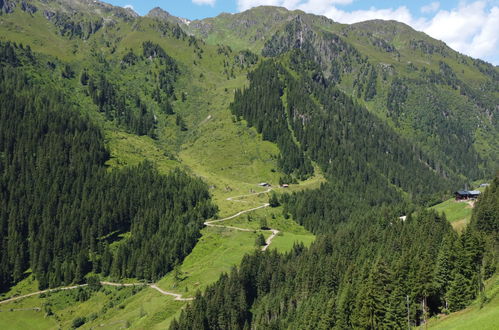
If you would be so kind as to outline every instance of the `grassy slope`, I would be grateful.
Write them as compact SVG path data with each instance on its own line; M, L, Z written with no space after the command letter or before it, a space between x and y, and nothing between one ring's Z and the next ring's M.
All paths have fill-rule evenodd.
M109 57L120 58L129 47L139 52L143 40L151 40L158 43L181 64L183 71L176 90L185 91L188 96L186 102L174 102L175 111L186 119L188 132L180 132L171 118L159 117L158 140L132 135L117 129L112 123L104 122L96 114L92 104L87 111L103 127L112 158L109 162L112 168L135 164L145 159L152 161L163 173L176 166L181 166L202 177L213 187L212 192L215 200L220 209L220 216L225 216L266 202L266 196L248 198L244 203L226 201L227 197L258 191L257 182L266 181L275 184L279 178L275 158L278 150L275 145L262 140L255 131L240 123L233 123L228 107L235 89L241 87L246 83L245 72L236 70L236 78L227 80L223 73L223 59L216 51L216 46L203 46L203 58L199 59L184 41L161 37L149 28L145 19L141 29L132 30L129 25L121 23L117 29L108 34L101 30L88 41L69 40L56 34L54 27L38 14L33 19L18 10L13 16L0 16L0 39L8 39L30 44L33 49L73 63L79 68L91 65L88 60L87 45L93 43ZM171 273L158 283L162 288L189 295L215 281L221 273L238 264L244 254L253 251L256 233L235 231L213 228L206 228L200 241L181 266L185 279L176 284ZM164 296L151 289L146 289L126 299L121 305L110 308L95 320L86 324L85 328L105 324L106 328L118 328L128 325L134 328L165 328L185 304ZM269 223L284 234L275 238L271 247L283 251L290 249L296 240L308 244L315 238L291 220L283 220L279 211L266 209L253 212L255 218L275 213L276 219L269 218ZM61 309L62 321L68 324L79 307L88 312L100 310L100 303L96 297L86 302L89 307L76 303ZM40 312L26 311L26 319L31 326L37 321L44 328L53 328L52 324L47 323ZM110 54L110 49L102 45L101 40L122 35L122 41L117 44L115 56ZM368 47L364 50L377 61L387 61L385 57ZM0 314L0 321L12 328L15 323L5 314ZM317 187L323 179L320 175L305 184L309 187ZM233 220L233 224L250 227L255 225L246 223L244 217ZM38 306L43 302L34 298L25 301L26 306ZM264 42L260 41L251 45L253 50L262 46ZM134 88L133 82L124 82L125 88ZM396 66L404 66L394 60L388 60ZM367 43L359 39L357 47ZM245 43L234 48L247 48ZM219 40L209 40L213 45ZM74 312L63 312L68 308Z
M476 301L469 307L461 311L453 313L430 320L429 327L436 329L477 329L488 330L497 329L499 318L499 276L496 275L489 280L486 286L485 294L489 301L481 307L479 299Z
M471 218L472 210L472 206L467 202L461 201L457 201L453 198L436 205L430 208L440 213L445 213L447 219L452 225L455 230L461 231L469 222Z
M318 31L326 31L335 33L356 48L379 72L376 86L377 94L372 101L358 100L379 117L386 121L398 132L420 146L425 152L432 153L440 140L419 127L420 115L426 111L426 106L419 103L422 99L433 93L442 101L441 107L451 110L452 116L457 121L471 123L467 129L473 134L473 146L483 159L487 159L490 167L497 166L499 145L499 132L483 111L477 108L475 102L463 96L459 92L445 86L439 86L431 91L416 84L409 85L410 90L418 90L422 93L409 93L410 98L406 101L408 110L396 122L387 115L386 99L391 85L391 76L395 74L408 79L418 78L421 69L440 71L439 61L447 63L455 73L457 78L462 80L477 90L482 90L484 83L488 78L472 65L472 59L457 53L449 48L443 43L400 23L392 21L370 21L352 25L343 25L298 11L288 11L275 7L259 7L242 13L231 15L223 15L204 20L192 30L199 35L207 34L206 41L212 44L229 42L239 49L248 48L257 53L261 53L264 43L278 30L268 27L273 26L281 28L290 20L300 15ZM343 75L340 88L348 94L354 94L354 81L360 68L354 67L352 73ZM410 44L410 40L421 40L448 53L444 55L437 52L427 54L418 49L413 49ZM376 37L387 41L396 47L397 52L388 52L372 44ZM490 97L499 97L499 92L488 92ZM381 77L385 69L388 78L385 82ZM417 67L418 71L411 69L410 65ZM474 110L474 115L470 117L470 109ZM210 25L211 29L205 27Z
M0 328L5 329L41 329L70 328L75 317L87 317L101 313L105 314L107 310L120 309L124 307L123 301L129 296L133 294L132 288L122 288L106 287L100 291L92 294L87 301L81 302L76 300L78 290L70 290L50 293L43 296L34 296L19 300L11 303L0 305ZM30 276L19 283L12 289L20 294L37 291L37 282ZM45 305L49 305L54 315L50 316L46 316ZM140 295L143 291L139 291L136 295ZM120 326L127 320L122 320Z
M202 37L209 43L214 45L219 43L229 45L236 50L248 49L259 54L267 38L274 33L293 17L302 11L295 11L291 12L284 8L278 7L271 7L261 6L245 12L236 14L227 14L225 13L213 18L209 18L199 21L194 21L186 28L191 32Z
M14 311L2 310L2 317L0 317L0 328L5 329L13 329L11 330L20 329L52 329L57 328L57 322L52 318L45 318L43 312L29 311Z
M157 283L160 288L182 294L187 297L193 297L197 290L203 290L208 285L216 281L223 272L228 272L233 267L239 264L244 255L252 252L256 249L255 242L258 232L244 232L221 228L206 227L202 232L202 236L191 253L180 266L182 280L176 281L172 273L168 274ZM180 309L187 302L178 302L169 297L158 297L158 293L150 289L146 289L126 301L124 310L115 309L107 313L103 318L99 318L84 327L93 327L104 321L110 323L127 318L132 328L147 328L158 329L167 327L174 317L178 316ZM314 236L290 219L285 220L280 209L270 209L266 208L255 211L226 222L227 225L236 225L244 228L257 229L258 218L265 217L270 227L280 230L283 234L275 237L269 249L276 249L281 252L289 251L295 242L301 242L307 246L314 240ZM268 197L263 194L242 198L243 202L230 202L222 203L221 213L227 215L242 210L258 206L267 201ZM291 187L292 190L316 187L321 182L321 178L315 178L305 182L300 186ZM137 316L142 308L147 315L141 318ZM214 194L220 200L224 200L225 192L221 198L216 189ZM255 220L249 224L246 220L248 215ZM236 205L227 212L229 203ZM264 235L268 238L269 232L264 231ZM271 213L275 215L276 219L272 219ZM259 188L252 186L255 190Z
M88 52L88 43L101 50L110 59L119 58L130 48L139 53L143 40L151 40L158 43L180 63L182 74L177 85L177 90L187 92L186 102L176 101L173 108L187 121L188 132L181 132L175 125L173 119L159 116L158 139L130 134L105 121L88 99L82 98L74 100L86 105L82 111L103 128L107 144L111 151L110 168L117 168L136 164L146 159L153 162L163 174L173 167L180 166L203 178L213 187L212 191L215 201L220 207L220 217L263 204L269 198L265 195L250 197L243 203L227 201L227 197L245 194L262 189L255 184L264 180L276 184L280 175L275 158L279 149L273 144L262 140L255 130L233 122L228 106L236 88L241 88L246 82L245 71L236 70L236 78L228 80L223 74L223 58L218 55L214 46L203 46L203 58L199 59L185 41L161 37L147 26L152 20L145 19L140 28L132 31L129 25L122 23L110 31L101 30L87 41L77 39L71 40L57 35L53 26L42 17L39 11L33 18L18 10L14 14L0 17L0 38L30 44L33 50L73 63L77 76L71 83L75 89L82 90L78 83L79 71L84 67L94 67ZM84 303L66 301L54 309L55 317L45 318L44 312L28 311L0 314L0 328L33 328L36 323L41 328L54 328L54 323L67 328L76 316L98 313L97 318L86 323L83 328L102 325L109 329L127 326L138 328L164 328L185 304L147 288L127 298L120 305L102 309L107 299L99 293ZM239 263L244 254L252 252L257 234L252 232L240 232L218 228L204 228L202 237L194 249L181 266L185 279L176 284L171 273L158 283L162 288L191 296L196 291L217 280L220 275ZM295 240L309 244L315 237L291 221L282 219L276 226L284 235L275 238L275 248L281 251L289 250ZM120 82L121 88L132 89L143 79L148 80L139 66L135 71L125 72L128 77L137 77L137 81L130 81L126 78ZM40 307L48 298L33 297L6 305L1 308L30 307ZM27 280L18 284L7 296L36 291L36 281ZM102 44L102 40L113 39L122 36L121 42L117 43L114 56L110 54L110 49ZM324 179L320 174L301 185L312 188L317 187ZM119 76L116 70L110 73L112 78ZM24 322L16 321L21 314L13 313L22 313ZM261 216L265 215L268 210L259 210ZM302 189L292 186L290 190Z
M452 225L454 229L460 232L468 225L471 219L473 207L474 203L470 202L462 201L456 201L453 197L439 204L435 205L430 208L440 213L445 213L447 219ZM485 188L476 188L476 190L483 192Z

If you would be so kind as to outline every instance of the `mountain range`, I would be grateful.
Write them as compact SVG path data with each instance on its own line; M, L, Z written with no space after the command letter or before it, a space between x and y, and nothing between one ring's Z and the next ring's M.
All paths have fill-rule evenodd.
M50 288L90 284L50 296L20 300L21 308L43 304L48 328L98 325L183 328L270 327L369 328L406 326L426 324L428 317L463 309L479 296L485 279L494 279L497 262L497 221L496 188L489 189L466 231L459 236L441 215L424 210L449 198L455 190L493 179L499 167L499 67L459 53L443 43L400 22L375 20L348 25L296 10L264 6L238 13L191 21L155 8L142 18L135 11L92 0L0 0L0 84L2 130L0 148L0 223L1 251L0 288L5 298ZM143 287L99 288L99 283L124 283L146 282L158 292ZM165 302L161 292L189 298ZM255 252L254 240L267 246L271 252ZM319 318L313 310L318 306L327 307ZM0 322L13 327L12 318Z

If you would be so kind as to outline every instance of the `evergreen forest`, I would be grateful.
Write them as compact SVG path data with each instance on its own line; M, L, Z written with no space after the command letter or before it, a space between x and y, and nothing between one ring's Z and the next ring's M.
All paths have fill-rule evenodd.
M394 329L438 326L495 329L499 315L499 67L457 52L445 44L400 22L376 20L344 25L321 16L269 6L256 7L243 12L190 21L156 8L142 17L131 8L91 0L0 0L0 329L58 328L217 329ZM478 190L478 199L460 199L457 191Z

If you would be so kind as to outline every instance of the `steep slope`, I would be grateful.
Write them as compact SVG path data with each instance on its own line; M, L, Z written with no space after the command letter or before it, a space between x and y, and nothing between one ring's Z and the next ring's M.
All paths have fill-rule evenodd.
M442 43L399 22L377 20L350 25L341 25L325 18L294 11L271 7L259 7L239 14L224 15L196 23L197 29L192 30L210 43L222 42L221 31L226 42L235 47L247 47L266 56L278 56L295 49L299 49L321 66L325 78L337 84L340 89L353 97L429 154L439 163L430 165L446 171L449 176L456 175L473 178L491 175L498 164L499 133L497 100L499 96L498 69L489 64L457 53ZM232 43L233 38L239 41Z
M19 201L20 207L28 213L9 216L7 210L2 215L2 231L11 243L25 252L10 248L8 253L2 254L9 259L2 271L2 288L18 281L27 268L33 269L41 287L81 281L86 272L101 268L95 258L90 260L85 254L110 254L105 246L94 242L109 235L111 244L117 235L131 231L133 236L118 248L119 260L126 261L123 257L131 247L138 253L142 248L136 238L149 236L151 243L155 240L147 233L151 228L133 223L132 219L147 214L147 218L156 223L159 218L168 223L165 209L154 215L148 210L147 203L137 197L124 196L119 205L128 204L132 209L117 208L110 214L107 210L111 198L101 197L102 207L93 200L95 196L80 197L83 187L92 186L95 192L107 196L114 192L102 190L96 183L100 181L116 188L120 186L121 177L101 178L105 171L104 160L118 167L137 164L150 157L143 155L133 163L121 158L124 141L128 138L148 144L143 151L162 150L158 159L151 159L162 165L165 170L175 165L174 157L177 141L172 141L168 147L158 148L169 141L162 134L172 134L181 140L179 125L185 120L178 114L174 117L172 104L176 98L185 98L186 91L178 92L174 87L183 68L183 75L188 72L156 43L139 39L135 44L126 40L122 41L142 52L137 55L130 49L121 48L121 28L131 30L130 22L136 15L121 15L124 11L106 4L83 1L32 3L28 12L22 1L13 6L14 11L2 16L2 25L22 27L23 32L1 33L16 42L19 33L41 53L32 53L31 48L9 43L2 43L2 63L6 68L2 89L2 93L13 93L10 87L19 75L21 80L34 81L26 86L19 85L20 93L14 104L3 102L3 111L7 114L10 106L17 116L22 111L14 106L20 104L23 98L38 99L38 95L31 96L22 91L29 89L46 89L43 85L50 85L60 94L50 95L47 109L44 102L27 105L41 115L65 94L70 95L57 109L73 104L75 111L89 117L110 139L112 160L103 155L96 161L88 162L88 173L82 171L79 165L72 165L71 154L79 154L82 159L86 157L84 151L69 149L69 160L58 163L54 153L46 153L52 160L55 173L39 173L37 177L45 177L48 182L62 180L61 188L53 187L54 195L58 190L62 196L48 198L44 181L36 179L32 183L19 181L22 177L14 176L16 165L30 173L32 164L22 157L19 165L6 160L20 156L12 150L12 145L30 144L1 129L8 135L1 141L6 145L3 184L6 190L5 203L13 203L17 195L13 189L17 186L39 193ZM117 277L135 277L150 278L162 275L172 268L177 256L171 255L155 265L163 270L159 273L139 270L133 266L116 266ZM181 261L199 237L200 222L194 232L181 234L186 243L191 242L190 247L172 246L166 250L177 250ZM38 36L58 41L65 52L62 57L71 61L65 62L52 55L54 49L43 44ZM59 226L68 228L67 236L72 244L55 241L53 247L44 241L58 235ZM89 180L75 179L78 184L73 188L65 181L72 175L63 170L66 166ZM42 128L52 115L56 123L65 121L50 113L39 119ZM39 198L46 198L51 211L38 210ZM56 203L52 198L62 198L66 194L74 196L75 201ZM184 53L188 46L183 35L170 39L184 47ZM16 132L21 129L13 126L11 117L6 117L2 122ZM98 149L88 139L81 143L97 154ZM84 211L91 202L103 214ZM91 219L78 221L76 216L68 216L68 212L75 212ZM61 143L66 144L64 135L71 135L74 129L70 127L68 132L62 132ZM180 176L172 179L180 185L189 185ZM47 215L33 223L37 210ZM152 202L157 189L149 185ZM43 228L40 233L26 230L38 226ZM189 208L176 206L177 212L185 213ZM26 246L27 236L31 236L34 246ZM73 226L73 221L79 222L88 229ZM149 76L154 78L153 82L144 85ZM158 184L164 188L167 184L158 179ZM78 55L66 51L80 49ZM31 128L33 134L45 134L45 129L39 133ZM92 135L81 128L83 136ZM82 198L85 202L80 207L76 206ZM77 264L73 259L77 256L82 260ZM54 126L55 133L64 129ZM16 230L4 231L9 225ZM31 123L22 117L17 121ZM166 224L162 230L172 231ZM7 71L11 67L16 68L14 73ZM54 145L55 152L63 147ZM147 183L147 173L141 180ZM22 259L15 262L15 254ZM138 79L127 79L138 74ZM7 252L7 247L2 245L2 251ZM173 199L162 192L164 198ZM141 189L137 186L134 190L138 193ZM38 156L42 151L34 150Z
M268 36L276 32L285 24L296 15L284 8L263 6L238 14L230 14L224 13L214 18L209 18L202 20L197 20L193 21L189 24L188 31L200 37L211 44L226 44L238 50L249 49L259 53L263 45Z
M169 22L175 24L185 25L189 25L190 21L186 19L177 17L172 15L168 12L158 7L156 7L151 10L150 10L146 16L151 18L158 19Z
M169 271L167 278L158 284L161 289L185 295L176 288L178 281L170 269L181 263L197 242L185 267L196 281L185 281L182 288L192 292L217 280L222 272L239 263L244 255L253 251L256 234L251 231L239 233L217 228L202 229L200 242L199 218L212 216L198 208L189 216L189 205L204 195L191 196L181 189L176 197L154 191L168 188L162 177L178 166L193 176L202 177L222 215L227 216L266 202L266 195L239 203L228 201L228 197L246 194L257 188L256 183L264 181L276 184L282 174L276 160L280 152L276 145L263 140L255 130L233 120L229 107L234 90L245 86L247 73L260 59L250 52L237 52L225 47L205 45L203 41L187 35L176 25L153 18L143 18L119 14L126 12L119 8L82 1L33 1L29 10L19 1L9 1L10 9L0 16L0 34L2 42L2 66L15 66L31 79L35 90L42 86L59 92L64 101L56 109L73 110L101 132L110 157L105 157L98 171L113 173L112 178L123 172L137 181L136 189L126 180L120 183L134 191L131 195L145 199L122 201L112 207L108 198L92 203L96 207L103 204L101 215L75 225L77 216L67 216L60 223L74 223L70 228L51 226L49 211L41 219L45 235L35 240L40 243L49 236L72 237L72 244L64 244L55 239L44 246L65 245L67 254L54 259L51 253L41 253L40 266L30 268L37 276L30 276L14 287L14 293L28 281L33 288L85 281L85 276L90 270L109 280L138 282L136 278L155 279ZM71 327L73 313L90 318L98 325L116 317L118 322L125 318L138 327L151 327L166 322L186 304L149 290L135 292L119 305L98 297L104 294L78 291L67 301L62 293L49 297L35 297L13 303L11 307L24 306L28 308L54 304L50 314L60 326ZM30 273L23 273L32 262L26 262L25 222L20 225L21 235L15 236L16 213L2 215L2 233L9 232L13 234L8 253L3 253L2 281L13 285ZM290 249L295 240L314 240L311 234L274 210L272 214L283 236L276 237L277 245ZM72 199L62 198L56 204L57 190L55 185L47 206L59 211L56 219L68 212L86 215L77 208L80 195L74 194L72 206L64 204ZM2 192L11 191L18 179L13 169L1 178ZM109 186L124 192L110 195L124 194L125 188L108 180L94 180L100 182L89 184L98 193ZM172 174L169 179L190 190L199 179L183 180ZM134 176L134 168L144 169L144 160L151 161L143 177ZM34 310L26 310L28 320L35 322L40 315ZM255 211L250 217L272 217L269 211ZM9 211L16 206L29 212L29 204L20 202L9 206ZM10 134L17 126L8 124L2 134ZM34 181L34 185L43 184L38 180L52 177L41 174ZM319 175L310 182L316 188L322 180ZM106 221L116 215L122 214L120 222ZM180 217L171 218L178 210L189 218ZM175 207L161 216L172 200ZM109 255L118 262L108 268ZM53 175L67 173L54 167ZM21 194L23 185L19 185L15 195ZM65 266L61 276L59 262ZM148 221L135 223L140 217ZM160 195L168 201L157 201ZM150 220L151 226L140 226ZM151 252L154 246L162 251ZM55 158L54 151L46 156ZM147 193L141 187L150 187Z
M157 287L187 296L204 289L255 249L256 231L266 222L283 233L272 241L298 257L303 247L292 245L297 237L310 244L314 237L291 218L315 233L337 235L338 241L358 252L359 265L370 250L357 250L356 244L370 246L381 255L391 247L375 244L381 238L407 250L406 266L423 250L426 256L415 264L422 265L435 257L440 238L451 233L441 217L428 215L405 227L397 222L391 232L392 218L413 210L415 203L429 203L472 178L487 175L497 164L497 68L457 54L443 45L396 22L372 22L345 27L322 17L270 7L190 23L156 8L143 18L130 11L98 1L2 1L0 18L1 66L12 67L29 77L31 89L54 90L60 111L71 110L103 135L98 146L107 146L110 156L99 159L97 172L109 181L94 179L87 184L109 197L106 186L122 187L131 194L113 206L112 199L94 197L81 203L87 207L100 205L98 216L52 230L50 219L77 220L79 195L57 199L58 183L64 190L71 185L55 181L43 219L44 239L70 232L73 238L59 261L32 248L36 261L24 262L26 225L14 226L19 211L12 202L3 214L2 233L12 233L2 264L7 285L20 281L31 262L36 276L18 282L21 289L27 281L30 287L83 281L89 270L121 281L154 280L168 272ZM20 303L21 309L53 304L62 327L71 326L71 315L88 316L88 327L104 324L111 327L165 328L186 304L145 289L119 301L99 300L103 293L78 292L69 301L63 296L30 298ZM257 182L290 183L301 181L287 189L292 194L277 198L278 208L258 210L228 225L249 231L235 232L225 228L200 228L200 220L214 214L207 203L208 189L224 218L268 203L267 195L254 194ZM332 263L339 262L344 270L350 266L339 242L337 259L324 258L328 282L322 294L336 285ZM423 282L411 294L413 320L419 323L424 312L415 307L426 297ZM16 167L1 177L2 192L16 190ZM385 266L366 263L357 282L362 283L373 266L383 274ZM161 177L178 167L204 181L177 174ZM177 197L168 195L168 180L178 183ZM402 236L418 231L421 241L405 241ZM312 248L331 252L331 244L322 242ZM41 101L43 97L19 89L19 94ZM401 296L399 292L383 292L393 303ZM313 254L305 275L315 273ZM229 198L250 193L252 197L236 202ZM1 134L10 134L15 125L6 125ZM311 192L297 192L308 185L319 190ZM36 209L19 207L34 218ZM431 301L432 314L443 301ZM313 314L315 302L302 308ZM345 307L348 291L337 302ZM41 171L34 181L50 178ZM301 295L308 282L291 294ZM409 277L415 281L421 274L415 270ZM24 161L24 154L18 150L15 158ZM135 178L130 183L116 173ZM60 139L69 147L72 139ZM257 255L254 263L266 262ZM163 203L162 196L175 203ZM95 151L92 143L82 143ZM47 159L58 156L47 152ZM177 211L190 217L175 216ZM431 292L432 299L442 295ZM23 196L21 188L14 195ZM44 204L39 199L34 208Z

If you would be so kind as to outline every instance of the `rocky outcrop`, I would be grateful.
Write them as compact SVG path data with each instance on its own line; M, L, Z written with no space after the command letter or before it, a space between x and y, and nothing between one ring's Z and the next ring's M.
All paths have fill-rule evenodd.
M262 56L273 57L278 56L287 52L293 49L298 49L319 64L326 77L333 76L337 76L337 80L342 73L351 71L353 63L361 63L362 59L360 53L337 35L331 32L321 31L316 31L303 15L298 15L280 31L275 34L266 42L262 51Z
M30 3L27 3L29 2L23 0L21 3L21 9L26 12L32 14L34 14L38 9L37 7Z
M15 6L16 8L16 4L14 1L4 0L0 0L0 13L8 13L6 14L13 13L14 11Z

